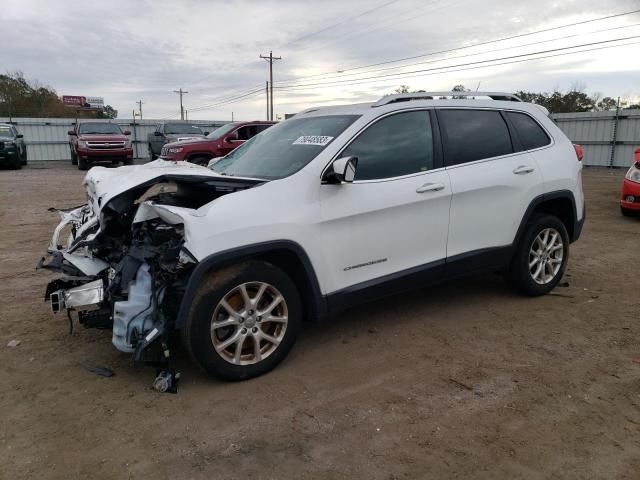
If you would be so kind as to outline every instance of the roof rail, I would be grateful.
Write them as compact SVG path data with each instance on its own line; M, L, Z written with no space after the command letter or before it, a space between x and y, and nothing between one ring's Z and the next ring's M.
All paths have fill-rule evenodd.
M498 92L467 92L449 91L447 92L420 92L401 94L393 94L384 96L371 106L373 107L377 107L393 103L410 101L413 100L429 100L438 99L441 97L462 97L466 98L471 97L488 97L494 100L510 101L521 102L522 100L514 94Z

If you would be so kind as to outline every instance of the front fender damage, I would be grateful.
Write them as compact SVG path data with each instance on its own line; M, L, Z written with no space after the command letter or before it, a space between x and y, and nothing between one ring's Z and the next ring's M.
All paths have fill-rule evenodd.
M200 208L222 196L259 185L260 180L210 177L197 170L198 175L156 174L154 178L115 194L105 188L105 182L126 177L114 171L91 169L85 181L88 199L87 205L59 211L61 223L55 228L46 254L38 264L38 268L48 269L62 275L48 284L44 297L56 313L65 311L70 319L88 328L112 329L112 343L120 351L132 354L134 361L151 364L161 369L155 387L161 389L173 389L176 373L169 367L170 351L168 346L176 332L177 313L188 281L197 262L185 247L189 241L189 227L202 216Z

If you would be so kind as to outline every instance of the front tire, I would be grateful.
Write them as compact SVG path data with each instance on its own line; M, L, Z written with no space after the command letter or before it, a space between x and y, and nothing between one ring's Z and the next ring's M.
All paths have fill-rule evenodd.
M88 162L87 160L80 157L76 157L76 161L78 170L84 171L88 170L89 166Z
M566 227L560 219L552 215L542 214L534 216L529 223L516 248L507 276L507 280L516 290L525 295L532 296L539 296L550 292L558 283L564 274L569 256L569 239Z
M244 380L261 375L271 370L285 358L293 346L302 324L302 308L299 294L293 282L286 273L270 263L258 261L250 261L231 266L204 277L194 299L189 316L182 330L183 341L192 358L209 374L228 380Z
M27 154L27 150L25 146L22 157L22 165L25 166L27 165L27 159L28 161Z
M72 148L71 151L71 159L72 165L77 165L78 163L78 158Z
M203 166L207 166L209 161L212 157L200 155L202 156L196 156L192 158L189 159L189 162L199 165Z
M633 210L622 207L620 207L621 213L623 216L628 217L635 217L640 216L640 211L636 210Z

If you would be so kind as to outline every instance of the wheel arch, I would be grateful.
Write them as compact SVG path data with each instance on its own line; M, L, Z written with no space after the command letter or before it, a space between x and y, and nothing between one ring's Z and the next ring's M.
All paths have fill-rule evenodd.
M203 151L195 151L189 153L185 156L185 160L187 161L191 161L195 158L200 157L209 157L209 159L214 158L214 156L211 152Z
M298 288L303 304L305 318L325 318L328 313L325 297L322 295L315 271L308 256L302 247L295 242L288 240L278 240L239 247L210 255L197 264L189 279L180 305L175 323L175 328L181 328L185 323L198 286L205 275L215 270L240 262L250 260L262 260L273 264L289 275Z
M577 218L577 212L575 200L573 193L569 190L560 190L543 194L533 199L527 208L517 231L514 246L518 244L529 222L534 215L540 213L545 213L553 215L559 218L564 224L569 235L570 242L577 240L580 235L584 218L584 214L580 222Z

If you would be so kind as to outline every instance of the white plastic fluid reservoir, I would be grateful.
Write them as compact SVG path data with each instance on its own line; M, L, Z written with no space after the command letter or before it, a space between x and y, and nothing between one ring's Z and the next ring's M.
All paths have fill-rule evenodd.
M130 342L130 334L136 328L142 334L144 325L151 329L152 322L148 320L152 312L152 303L151 299L152 291L151 284L152 280L149 271L149 265L143 264L138 269L135 280L130 283L128 298L126 301L114 302L113 327L112 343L119 350L123 352L133 352L134 348Z

